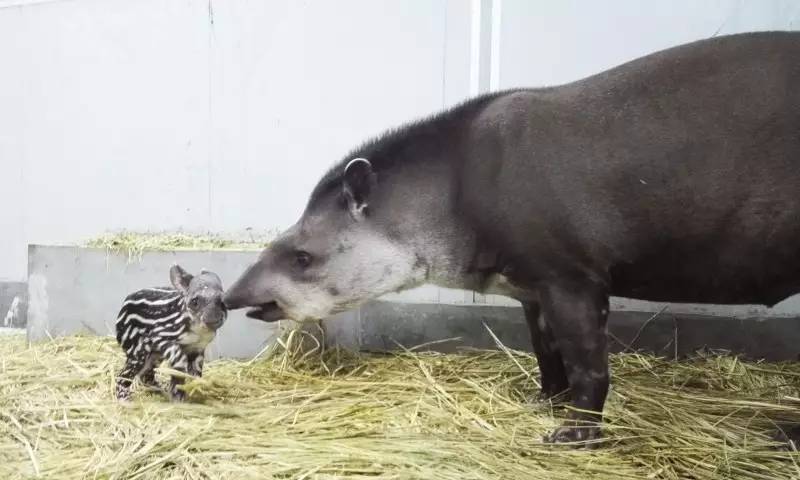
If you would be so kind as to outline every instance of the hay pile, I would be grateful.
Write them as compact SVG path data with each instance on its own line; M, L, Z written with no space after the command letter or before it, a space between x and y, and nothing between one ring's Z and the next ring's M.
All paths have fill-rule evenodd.
M84 246L92 248L104 248L110 253L117 253L126 254L130 261L141 259L141 255L146 251L204 250L260 250L268 245L271 234L254 234L246 241L227 238L215 235L197 235L182 233L153 233L119 232L101 236L87 241Z
M591 452L542 444L540 438L557 424L564 410L525 402L536 391L534 359L524 353L505 351L476 351L450 355L408 352L393 355L357 354L335 350L300 353L291 344L268 357L250 362L218 361L208 364L204 379L188 384L192 402L181 405L168 403L160 394L138 390L131 405L121 406L113 398L113 377L123 357L111 338L72 337L28 347L21 337L0 337L0 478L27 478L37 474L47 478L281 478L512 479L700 479L723 478L752 479L800 478L800 454L776 450L769 437L776 419L800 421L800 364L747 364L726 356L708 356L679 364L633 353L613 357L614 380L608 404L605 447Z

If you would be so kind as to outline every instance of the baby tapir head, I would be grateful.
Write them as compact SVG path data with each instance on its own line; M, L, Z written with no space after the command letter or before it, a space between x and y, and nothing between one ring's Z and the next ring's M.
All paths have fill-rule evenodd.
M196 276L191 275L176 263L170 270L170 277L172 285L183 294L186 309L195 325L204 325L210 329L215 330L223 324L227 316L227 311L222 301L223 289L221 279L212 272L201 270L200 274Z

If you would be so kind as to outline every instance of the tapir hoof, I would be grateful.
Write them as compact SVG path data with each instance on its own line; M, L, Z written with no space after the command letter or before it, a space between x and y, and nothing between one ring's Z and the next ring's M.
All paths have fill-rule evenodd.
M800 424L795 425L782 425L778 427L778 430L773 437L773 439L780 444L778 448L782 450L796 451L800 451Z
M182 390L174 386L170 389L169 395L170 401L174 403L181 403L185 401L187 394Z
M569 403L571 399L571 396L568 389L554 388L547 388L543 387L539 393L532 400L539 403L547 403L558 404Z
M575 447L581 447L589 449L596 448L601 438L601 432L600 427L594 424L588 424L578 425L573 423L572 425L565 425L558 428L552 433L544 438L544 442L549 443L565 443L574 444Z

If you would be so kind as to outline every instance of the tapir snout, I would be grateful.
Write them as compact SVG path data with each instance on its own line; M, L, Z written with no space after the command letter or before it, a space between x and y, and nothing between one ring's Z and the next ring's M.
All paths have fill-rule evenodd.
M226 308L230 310L252 307L247 311L246 316L268 322L276 321L285 317L272 294L270 288L266 265L263 258L247 268L246 272L223 294L223 302Z

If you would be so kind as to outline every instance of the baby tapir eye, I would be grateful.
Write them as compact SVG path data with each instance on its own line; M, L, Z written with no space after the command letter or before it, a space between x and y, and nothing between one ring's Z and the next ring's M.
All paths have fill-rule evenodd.
M312 259L311 255L307 252L300 250L295 252L295 262L297 266L304 269L309 267L312 263Z
M200 301L198 297L193 297L189 302L189 307L193 309L195 309L199 307Z

